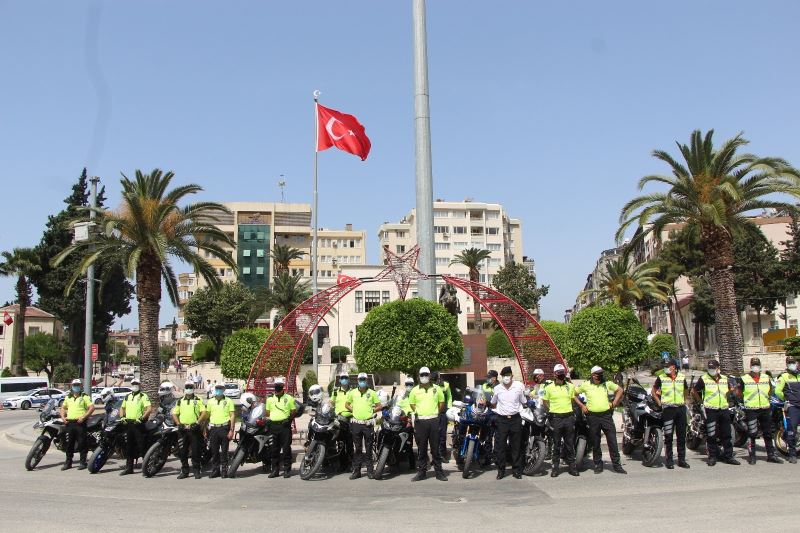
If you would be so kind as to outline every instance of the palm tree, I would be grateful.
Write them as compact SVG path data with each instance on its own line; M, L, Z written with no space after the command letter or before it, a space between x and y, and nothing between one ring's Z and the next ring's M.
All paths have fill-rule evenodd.
M598 293L601 300L610 301L621 307L629 307L650 298L665 303L669 300L667 293L670 286L657 278L660 271L658 267L647 263L634 266L630 264L630 254L625 254L606 264L606 271L602 273L599 283L600 288L596 290L585 291L585 293Z
M214 288L221 283L214 268L199 253L203 250L234 268L235 264L230 253L221 247L219 242L235 248L234 243L226 233L214 225L219 214L229 213L228 209L217 203L201 202L181 208L177 204L187 196L202 191L202 187L193 183L167 190L175 174L157 169L147 174L137 170L133 181L122 174L122 205L115 211L99 210L99 231L92 239L69 246L52 260L54 267L74 252L81 253L82 260L67 287L67 292L92 263L117 264L122 266L127 276L135 279L140 331L140 359L142 386L152 400L157 400L160 373L160 356L158 334L162 278L173 305L178 303L177 280L170 261L177 260L188 263Z
M722 372L741 373L743 366L743 345L741 327L739 323L734 289L732 231L744 221L748 212L768 208L774 208L795 214L799 210L792 204L772 197L773 193L784 193L800 198L800 173L783 159L771 157L761 157L737 151L749 142L740 134L728 140L716 151L712 143L713 129L704 136L697 130L692 133L689 145L677 144L684 162L680 162L664 151L655 150L653 156L669 165L673 175L648 175L639 180L639 189L652 182L665 184L669 190L640 196L627 203L621 211L617 239L621 240L628 228L637 223L642 229L638 239L652 232L659 240L667 224L683 223L699 232L700 244L715 305L716 326Z
M277 309L276 322L278 322L312 295L307 281L302 281L301 276L297 275L291 275L286 272L282 272L273 278L273 286L263 295L265 307Z
M289 273L289 265L292 260L303 258L304 253L298 249L285 245L276 244L271 251L270 256L274 262L275 266L275 272L276 276L282 273Z
M16 292L19 311L16 317L16 342L14 358L15 364L11 367L14 374L20 376L27 375L24 362L25 316L28 307L31 303L31 285L29 279L31 275L40 269L35 252L29 248L14 248L12 252L4 251L2 255L3 261L0 265L0 276L17 277Z
M471 282L479 282L479 272L482 262L490 258L491 254L488 250L473 247L463 250L453 258L450 265L459 264L467 267L469 272L469 278ZM481 309L477 299L474 299L475 315L475 320L476 330L478 334L482 334L482 318Z

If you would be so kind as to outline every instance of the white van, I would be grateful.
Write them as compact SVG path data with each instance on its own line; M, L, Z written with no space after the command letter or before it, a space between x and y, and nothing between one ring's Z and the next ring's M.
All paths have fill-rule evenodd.
M20 377L0 378L0 401L16 396L33 389L50 387L49 381L46 376L40 377L32 377Z

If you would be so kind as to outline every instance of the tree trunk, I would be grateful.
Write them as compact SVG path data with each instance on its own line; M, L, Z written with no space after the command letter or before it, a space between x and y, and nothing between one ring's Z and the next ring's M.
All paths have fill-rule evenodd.
M473 298L474 302L475 312L475 327L477 334L482 334L482 316L481 309L478 298ZM470 280L474 282L479 282L479 272L475 269L470 269Z
M136 270L136 290L138 306L140 341L140 376L142 389L148 396L155 408L158 404L158 390L160 382L160 356L158 336L161 289L161 266L157 258L150 255L142 255Z
M715 320L721 369L721 373L740 375L743 371L743 362L744 350L741 327L739 321L734 284L734 276L731 268L733 261L732 240L730 235L725 229L714 226L703 226L701 230L701 247L704 251L706 264L709 269L708 278L715 306Z
M28 303L28 292L27 281L24 275L19 275L16 286L17 297L17 301L19 308L19 313L17 317L15 356L15 361L12 369L12 373L17 376L27 376L27 372L25 368L24 359L25 320Z

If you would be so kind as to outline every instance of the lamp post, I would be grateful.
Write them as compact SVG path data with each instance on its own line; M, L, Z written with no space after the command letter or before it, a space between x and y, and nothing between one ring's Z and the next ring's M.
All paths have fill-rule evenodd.
M93 364L92 357L94 304L95 282L95 264L90 264L87 269L85 313L85 330L83 371L84 391L91 391L92 371ZM90 192L90 208L89 221L75 224L75 241L85 241L89 240L96 224L94 220L96 216L97 198L97 184L100 180L97 176L90 178L91 187Z
M349 331L350 339L350 349L351 357L353 354L353 337L354 333L353 330L351 330Z

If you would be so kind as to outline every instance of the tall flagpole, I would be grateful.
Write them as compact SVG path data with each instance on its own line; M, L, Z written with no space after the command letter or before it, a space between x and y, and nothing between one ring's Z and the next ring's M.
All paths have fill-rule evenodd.
M421 251L419 258L420 270L427 274L435 274L434 236L433 229L433 197L428 80L427 58L425 0L413 0L414 81L416 176L416 214L417 242ZM436 301L435 277L430 279L417 281L418 293L421 298Z
M312 259L311 263L312 289L313 294L317 294L318 290L318 250L317 246L318 232L318 152L319 127L318 114L318 99L321 93L318 89L313 92L314 100L315 128L314 151L313 195L312 220ZM312 362L315 374L319 377L318 362L318 337L316 327L312 333Z

